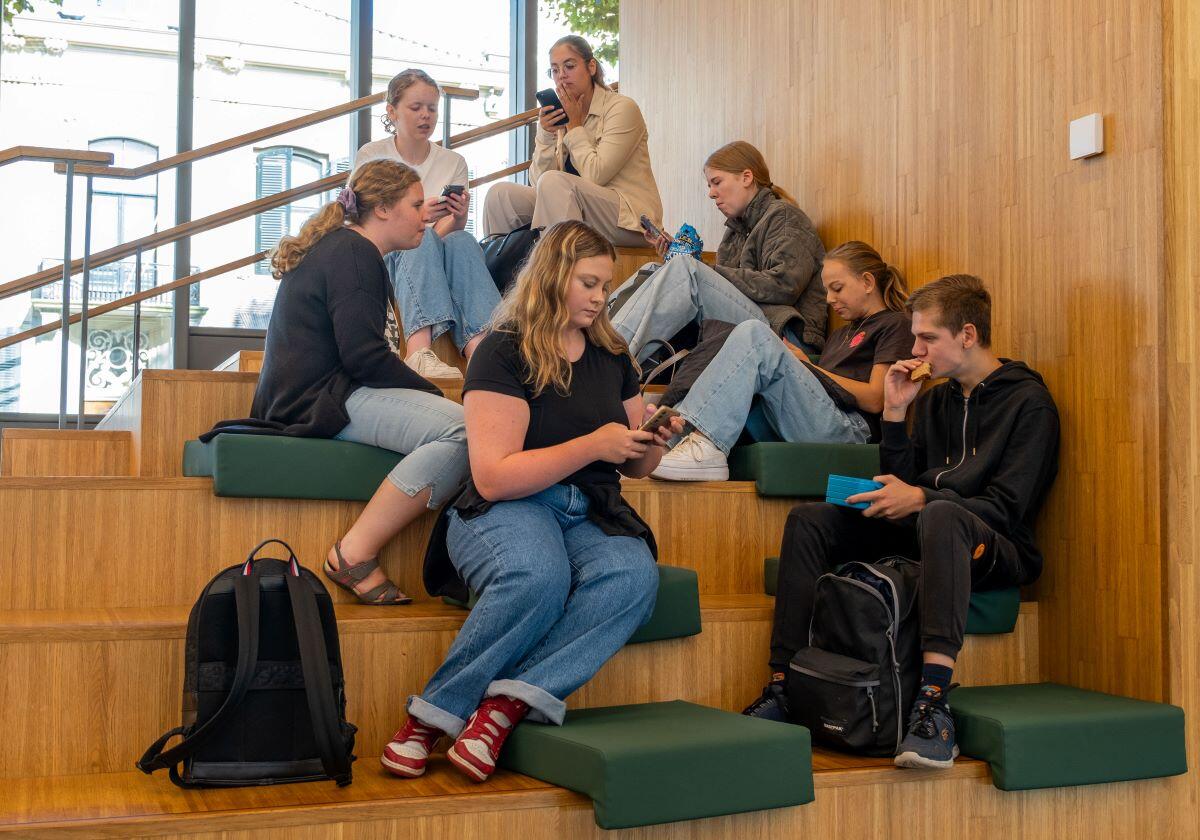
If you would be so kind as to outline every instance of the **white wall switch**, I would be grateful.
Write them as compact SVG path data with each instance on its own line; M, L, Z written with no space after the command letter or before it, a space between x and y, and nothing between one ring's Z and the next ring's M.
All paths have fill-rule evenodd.
M1099 112L1070 121L1069 134L1070 158L1074 160L1089 157L1103 153L1104 149L1103 126L1103 117Z

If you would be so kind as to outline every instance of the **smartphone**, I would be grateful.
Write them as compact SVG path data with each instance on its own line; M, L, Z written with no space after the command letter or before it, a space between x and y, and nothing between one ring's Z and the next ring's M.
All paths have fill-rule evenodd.
M661 229L656 226L649 218L649 217L644 214L640 216L640 223L643 228L649 235L655 239L657 239L663 235Z
M679 416L679 412L671 407L667 406L663 406L658 408L654 414L640 427L640 431L655 432L660 428L669 424L672 418Z
M555 109L564 110L564 112L559 120L554 126L565 125L568 121L565 111L555 89L550 88L536 92L535 97L541 107L551 106Z
M444 197L454 194L461 196L465 189L464 185L448 184L444 188L441 194Z

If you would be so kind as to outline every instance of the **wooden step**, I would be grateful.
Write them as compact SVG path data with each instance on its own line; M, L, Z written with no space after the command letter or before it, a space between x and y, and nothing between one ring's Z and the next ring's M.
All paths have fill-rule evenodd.
M353 785L340 789L328 782L248 788L183 791L173 787L162 771L151 778L135 771L90 776L7 779L0 788L0 832L35 838L219 837L223 840L280 839L419 837L424 840L486 837L543 840L566 838L609 838L620 836L595 826L590 798L503 769L483 785L468 782L439 755L421 779L396 779L382 770L374 756L363 756L355 764ZM947 796L938 813L952 819L954 803L964 793L974 793L992 807L974 817L978 820L995 811L999 792L987 785L988 768L981 762L960 758L949 772L898 770L886 759L850 757L815 750L813 758L816 801L810 805L642 828L635 835L646 840L708 840L773 836L879 836L880 826L899 817L898 807L915 794ZM849 828L864 828L864 833L844 833Z
M97 428L110 431L126 431L132 435L132 474L144 477L168 477L181 475L183 444L208 430L218 421L249 417L258 374L229 371L152 370L142 372ZM449 399L461 400L461 380L437 380L437 384Z
M184 645L188 607L101 610L11 611L0 615L0 658L8 678L0 685L0 716L6 735L0 742L0 777L110 772L125 770L160 733L180 722ZM773 599L760 595L702 597L702 634L693 637L627 646L569 701L579 707L680 699L737 712L754 697L766 678ZM419 691L440 664L467 612L437 602L382 608L340 604L337 609L348 700L348 719L359 727L359 753L376 755L402 721L405 698ZM978 685L1031 682L1038 680L1036 604L1025 604L1014 634L969 637L956 670L956 681ZM30 702L29 686L38 685L37 702Z
M131 476L132 435L126 431L63 430L7 428L0 430L0 477L99 476Z
M218 571L242 560L259 541L271 537L286 540L306 566L318 568L335 539L343 535L364 507L362 502L223 498L213 497L211 478L15 478L0 480L0 534L0 558L9 569L28 569L29 557L37 558L36 570L0 576L0 609L65 609L78 605L81 589L92 607L125 607L191 604L201 587ZM624 482L623 493L656 532L662 563L698 569L702 593L753 594L763 592L762 557L777 553L791 500L757 496L750 482L678 483L645 480ZM406 529L383 550L380 563L401 589L416 598L425 598L420 570L434 515L427 514ZM336 599L349 600L349 594L337 590Z

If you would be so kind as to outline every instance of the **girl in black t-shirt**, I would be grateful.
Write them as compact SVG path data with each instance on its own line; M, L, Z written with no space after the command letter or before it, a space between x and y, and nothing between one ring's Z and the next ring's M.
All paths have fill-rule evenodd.
M826 254L821 272L827 303L847 324L828 337L818 366L800 349L775 336L770 329L755 321L740 322L676 408L694 430L660 461L653 478L692 481L728 479L727 455L746 425L756 396L771 432L783 441L827 443L864 443L876 436L883 403L883 383L889 365L912 354L911 321L904 308L908 292L903 276L866 243L851 240Z
M654 411L639 396L637 371L624 343L608 321L605 304L616 254L607 239L582 222L571 221L548 228L497 314L495 327L470 360L463 390L473 482L451 508L444 531L436 530L426 562L425 579L433 594L464 594L466 586L480 596L443 663L422 692L408 701L409 718L385 748L380 761L395 775L421 776L433 743L445 733L456 738L447 755L454 766L478 782L490 777L507 734L524 717L559 724L565 713L564 698L585 683L648 618L654 606L658 579L649 529L620 495L619 474L643 478L656 467L668 439L683 430L681 420L653 435L636 428Z

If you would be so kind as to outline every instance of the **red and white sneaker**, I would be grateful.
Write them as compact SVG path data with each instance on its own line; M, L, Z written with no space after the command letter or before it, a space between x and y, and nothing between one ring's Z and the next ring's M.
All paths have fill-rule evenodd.
M447 752L447 757L454 766L470 778L478 782L486 781L495 770L497 758L504 743L511 731L529 712L529 704L507 696L486 697L469 719L465 727Z
M379 761L387 770L395 775L410 778L421 776L425 771L429 755L438 739L445 734L442 730L428 726L409 715L402 727L393 736L391 740L385 747Z

